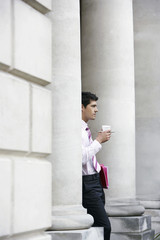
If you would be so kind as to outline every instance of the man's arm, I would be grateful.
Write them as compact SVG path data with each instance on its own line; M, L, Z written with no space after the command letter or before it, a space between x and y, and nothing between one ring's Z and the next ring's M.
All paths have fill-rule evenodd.
M92 157L98 153L101 149L102 148L101 143L103 143L109 140L111 135L110 130L109 131L99 132L96 139L88 146L87 147L82 145L82 163L83 165L87 163Z
M96 156L97 151L98 153L102 147L100 143L98 142L100 141L95 140L88 146L87 147L82 145L82 164L85 165L90 159L91 161L91 159L95 154Z

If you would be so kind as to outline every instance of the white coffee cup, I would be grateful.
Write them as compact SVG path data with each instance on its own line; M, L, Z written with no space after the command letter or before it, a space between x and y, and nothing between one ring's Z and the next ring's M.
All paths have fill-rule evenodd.
M111 126L107 125L102 125L102 131L104 131L111 130Z

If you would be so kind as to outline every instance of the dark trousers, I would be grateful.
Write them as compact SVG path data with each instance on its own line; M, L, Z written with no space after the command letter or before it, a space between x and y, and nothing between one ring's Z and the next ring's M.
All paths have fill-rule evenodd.
M92 215L94 219L94 223L93 226L98 227L104 227L104 240L110 240L111 227L110 222L108 218L107 214L104 207L105 203L105 197L103 189L101 185L100 180L99 174L95 174L93 175L89 175L83 176L83 205L87 210L88 214Z

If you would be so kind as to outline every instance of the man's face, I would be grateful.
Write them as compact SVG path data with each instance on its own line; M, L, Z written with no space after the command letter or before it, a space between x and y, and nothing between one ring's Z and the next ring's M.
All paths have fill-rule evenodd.
M93 120L97 117L96 116L97 111L98 113L97 102L92 100L91 99L90 104L87 105L86 108L82 105L82 119L86 122L88 122L88 120Z

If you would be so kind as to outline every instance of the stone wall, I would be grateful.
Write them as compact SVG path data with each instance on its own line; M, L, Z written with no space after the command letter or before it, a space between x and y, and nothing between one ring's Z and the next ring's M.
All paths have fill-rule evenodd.
M0 190L0 238L15 239L29 239L38 240L40 239L47 240L51 237L43 232L47 228L51 225L51 164L45 157L51 153L51 131L52 127L51 106L51 91L42 86L51 83L52 78L51 65L52 32L51 23L45 13L51 10L51 0L45 1L41 0L37 1L5 0L7 1L0 0L0 14L1 18L0 25L0 81L1 85L0 90Z

